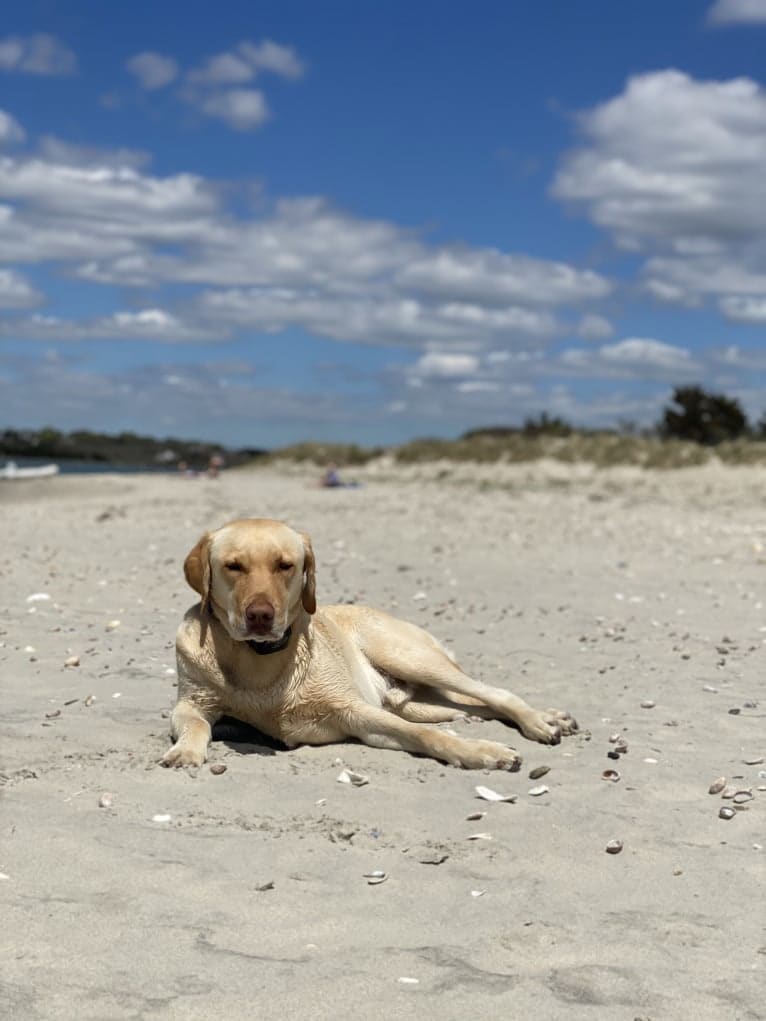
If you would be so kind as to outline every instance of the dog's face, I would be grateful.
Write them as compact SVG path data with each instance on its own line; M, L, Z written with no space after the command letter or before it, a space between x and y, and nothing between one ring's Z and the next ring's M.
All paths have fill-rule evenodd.
M213 532L205 534L186 558L184 569L187 581L202 597L203 609L209 608L235 641L274 642L282 638L302 607L311 615L316 610L314 558L309 537L293 530L283 523L267 519L246 519L232 522Z

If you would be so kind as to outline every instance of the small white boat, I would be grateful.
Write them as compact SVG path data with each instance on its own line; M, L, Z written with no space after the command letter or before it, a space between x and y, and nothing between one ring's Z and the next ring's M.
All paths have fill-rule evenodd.
M18 466L14 461L8 461L4 466L0 467L0 480L15 480L50 477L58 474L60 469L58 465L53 463L44 465L26 466Z

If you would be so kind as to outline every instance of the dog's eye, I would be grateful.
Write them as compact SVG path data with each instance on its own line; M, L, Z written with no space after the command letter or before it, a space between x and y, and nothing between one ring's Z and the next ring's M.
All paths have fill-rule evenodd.
M230 571L235 572L240 572L244 570L243 565L236 561L232 561L225 564L225 568Z
M294 565L290 561L283 560L278 563L278 569L284 572L288 571L292 569Z

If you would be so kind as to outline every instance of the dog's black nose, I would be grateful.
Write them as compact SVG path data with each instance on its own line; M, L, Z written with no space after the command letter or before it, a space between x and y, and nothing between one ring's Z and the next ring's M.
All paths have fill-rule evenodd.
M245 610L245 616L249 625L256 631L264 633L269 631L272 627L274 622L275 612L274 608L270 603L255 600L248 605Z

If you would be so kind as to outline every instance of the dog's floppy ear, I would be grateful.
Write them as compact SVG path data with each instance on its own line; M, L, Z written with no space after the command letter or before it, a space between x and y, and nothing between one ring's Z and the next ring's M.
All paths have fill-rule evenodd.
M314 614L316 610L315 560L314 554L310 538L306 533L301 533L304 551L304 582L302 592L302 604L307 613Z
M201 595L203 610L210 610L210 588L211 580L210 559L209 555L211 534L205 533L186 557L184 564L184 572L187 583L197 592Z

